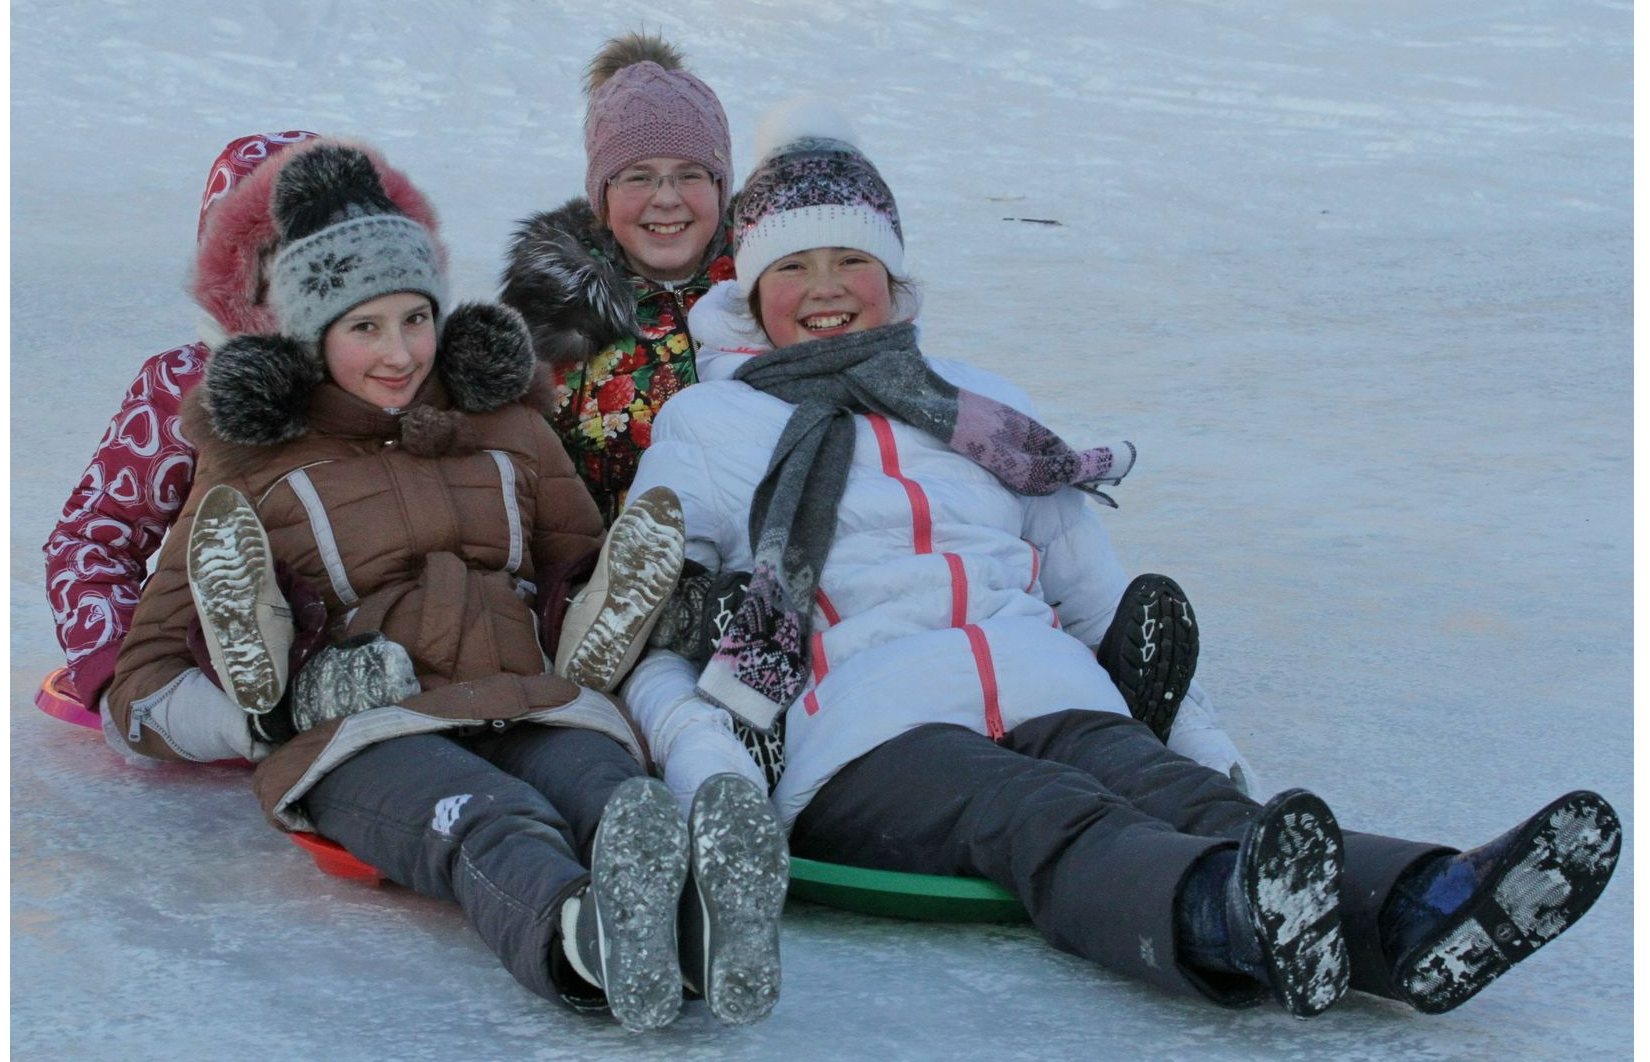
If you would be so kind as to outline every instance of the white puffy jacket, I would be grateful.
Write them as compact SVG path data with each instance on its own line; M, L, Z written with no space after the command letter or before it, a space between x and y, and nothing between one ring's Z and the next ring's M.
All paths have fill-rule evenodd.
M1129 581L1094 505L1075 488L1044 497L1017 495L983 468L916 428L875 415L857 415L854 454L813 616L813 684L786 712L786 766L773 800L788 824L840 767L906 730L927 723L953 723L995 736L1032 718L1073 708L1126 713L1128 708L1093 654ZM693 309L689 327L702 344L697 360L700 382L669 400L656 421L630 495L664 483L681 497L691 559L712 569L752 570L748 525L751 498L794 406L730 378L741 362L770 348L752 323L731 311L732 283L713 288ZM734 769L761 780L733 736L725 712L692 694L696 670L673 654L655 651L637 667L623 692L670 784L684 802L709 772ZM1253 772L1214 720L1207 698L1194 682L1168 746L1242 780ZM1000 377L961 363L928 359L939 375L1031 414L1029 397Z

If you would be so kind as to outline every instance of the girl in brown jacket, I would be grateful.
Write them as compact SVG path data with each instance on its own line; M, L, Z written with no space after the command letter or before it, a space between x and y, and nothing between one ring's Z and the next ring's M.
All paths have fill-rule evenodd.
M256 793L279 828L315 830L410 889L458 902L488 945L527 988L583 1007L605 1001L627 1029L660 1027L675 1018L685 982L726 1022L756 1021L770 1010L778 992L777 924L786 881L785 843L763 792L732 776L705 788L685 824L668 790L645 775L645 755L613 699L549 672L534 587L562 584L602 540L600 516L541 412L543 386L521 318L498 305L466 304L438 324L447 286L431 232L395 208L360 150L322 141L283 168L272 197L284 240L270 280L281 335L236 337L215 354L184 415L201 455L194 488L143 596L108 695L111 725L134 751L164 758L197 758L218 739L232 748L252 714ZM682 548L679 512L667 490L637 501L609 538L656 600L676 582ZM285 687L292 609L273 581L277 559L318 591L328 642ZM583 629L645 638L645 626L623 618ZM696 902L679 903L691 868Z

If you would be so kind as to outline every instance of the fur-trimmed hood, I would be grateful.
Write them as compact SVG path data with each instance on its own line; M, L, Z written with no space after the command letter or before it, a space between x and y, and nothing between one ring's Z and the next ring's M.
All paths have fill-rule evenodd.
M226 179L215 166L207 192L207 205L200 228L197 252L188 286L191 294L207 316L202 322L203 339L216 348L230 336L273 332L278 327L272 307L267 304L267 268L272 265L279 242L278 228L270 205L277 174L295 158L317 146L344 144L362 149L373 162L388 197L409 216L424 226L431 234L442 269L446 268L447 252L439 237L439 223L434 209L404 174L389 165L374 149L350 141L321 137L277 149L222 191L216 186Z
M580 363L614 342L638 332L636 309L638 297L667 289L627 269L622 249L610 229L598 222L588 200L580 196L551 211L539 212L522 221L511 241L501 279L501 301L519 311L527 321L537 358L554 366ZM715 260L731 252L725 228L709 245L699 271L702 275ZM677 287L695 285L697 278Z
M443 326L432 372L406 410L396 414L377 410L327 383L322 358L314 346L277 334L235 336L209 359L204 382L185 404L185 428L191 437L224 450L232 465L255 464L265 459L269 448L302 437L336 405L354 411L349 419L368 434L396 434L409 452L430 457L466 449L465 414L489 412L522 399L538 407L548 401L548 385L535 361L525 325L517 312L494 303L468 303L455 309Z

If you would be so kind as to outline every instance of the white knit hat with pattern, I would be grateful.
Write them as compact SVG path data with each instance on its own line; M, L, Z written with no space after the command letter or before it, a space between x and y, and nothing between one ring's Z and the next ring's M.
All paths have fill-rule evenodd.
M829 105L805 101L782 106L764 117L758 136L759 162L734 200L732 218L738 246L734 262L740 287L747 294L768 265L790 254L821 247L847 247L876 256L894 279L903 279L904 242L894 197L874 165L854 143L854 134L844 118Z

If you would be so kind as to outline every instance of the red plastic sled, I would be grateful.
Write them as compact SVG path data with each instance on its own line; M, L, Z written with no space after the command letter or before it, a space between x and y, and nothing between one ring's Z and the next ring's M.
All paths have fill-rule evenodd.
M50 716L72 724L101 731L101 720L99 714L83 706L67 685L67 668L58 668L50 673L43 681L35 697L36 706Z
M375 886L381 885L383 878L381 872L356 858L340 845L316 834L305 832L293 832L288 834L291 840L310 855L316 866L322 873Z

